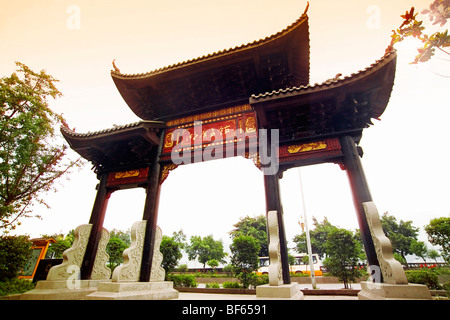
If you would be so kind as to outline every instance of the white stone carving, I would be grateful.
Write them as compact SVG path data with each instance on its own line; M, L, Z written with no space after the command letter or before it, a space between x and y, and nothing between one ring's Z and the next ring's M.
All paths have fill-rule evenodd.
M142 257L147 220L144 220L133 223L131 230L131 243L130 247L124 250L123 255L124 260L122 264L115 269L113 273L112 280L113 282L122 281L139 281Z
M105 280L110 279L111 275L111 269L105 266L109 259L109 255L106 252L106 248L110 238L110 234L107 230L103 228L102 231L101 237L97 251L93 269L91 276L91 280Z
M66 280L74 274L73 270L78 268L78 272L79 271L84 257L87 245L92 228L92 224L85 224L77 227L74 231L74 241L71 248L68 249L63 252L63 260L62 264L54 266L50 269L46 280ZM72 271L68 270L69 266Z
M396 284L409 284L402 266L393 256L393 252L391 242L385 235L382 228L379 214L374 202L365 202L363 205L374 245L377 257L383 278L383 283Z
M269 235L269 257L270 261L269 270L269 286L278 286L283 283L282 274L282 266L280 256L280 246L279 231L278 224L277 211L269 211L267 215L267 220Z
M159 226L157 226L156 231L155 238L154 251L152 263L152 267L151 272L150 281L164 281L165 277L165 271L161 266L163 258L163 256L161 252L160 251L160 247L162 239L162 231Z
M304 298L303 292L299 290L299 283L283 284L282 269L280 249L279 228L279 224L277 215L277 211L269 211L267 215L267 222L269 234L269 256L270 260L269 269L269 284L265 285L256 286L256 299L280 299L303 300Z
M145 233L147 221L143 220L134 223L131 232L131 239L132 241L130 247L123 252L124 262L120 266L115 269L111 280L115 282L122 281L139 281L144 243ZM161 266L163 256L159 250L162 239L162 230L157 226L156 230L154 248L150 281L164 281L165 275L165 271Z
M74 274L80 271L81 265L83 261L90 234L92 229L92 224L84 224L77 227L74 231L74 241L71 247L63 252L63 260L62 264L54 266L50 269L46 280L63 280L78 278L79 274ZM112 271L105 266L110 256L106 253L106 246L109 240L109 233L106 229L102 229L101 237L97 251L91 278L93 280L98 280L109 279Z

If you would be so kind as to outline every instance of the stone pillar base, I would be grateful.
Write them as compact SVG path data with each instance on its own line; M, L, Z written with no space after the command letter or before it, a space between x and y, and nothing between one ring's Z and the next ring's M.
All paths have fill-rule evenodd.
M361 300L432 300L431 294L427 286L423 285L415 284L398 284L376 283L369 282L361 282L361 290L358 294L358 299Z
M116 282L100 283L97 291L90 294L85 297L86 300L162 300L178 298L179 292L173 288L173 282L165 281L156 281L154 282Z
M31 290L20 295L20 300L83 300L87 295L96 291L100 282L104 282L106 280L45 280L37 282L35 289Z
M302 290L301 292L298 283L292 283L290 284L285 284L277 286L263 285L256 287L256 295L257 299L284 299L299 300L303 300L304 296Z

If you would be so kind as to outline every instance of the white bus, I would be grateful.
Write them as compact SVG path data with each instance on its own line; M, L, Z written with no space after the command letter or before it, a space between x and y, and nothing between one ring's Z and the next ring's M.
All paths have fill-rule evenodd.
M295 261L293 265L290 265L290 272L298 274L300 273L307 274L311 274L309 262L305 264L304 262L304 258L309 256L307 254L303 253L301 254L294 255ZM259 275L264 274L268 274L269 264L269 257L259 257L260 266L256 273ZM315 276L322 276L323 274L320 268L321 264L320 257L316 254L312 254L314 272Z

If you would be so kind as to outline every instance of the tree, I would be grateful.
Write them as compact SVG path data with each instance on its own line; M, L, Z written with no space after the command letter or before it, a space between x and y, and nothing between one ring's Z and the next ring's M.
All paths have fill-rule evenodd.
M313 224L314 228L310 232L311 245L312 253L317 253L322 260L326 254L326 241L331 231L337 228L330 223L325 216L324 219L320 224L315 217L313 217ZM293 238L293 242L296 243L295 251L299 253L303 253L307 252L306 235L305 231L301 235L297 235Z
M355 280L360 275L359 270L355 268L362 250L362 248L359 242L350 231L343 229L335 228L330 232L326 241L326 251L327 257L324 261L324 264L332 275L338 277L344 284L345 288L348 288L348 283Z
M431 34L424 33L425 28L423 25L423 21L417 19L418 13L415 13L415 9L413 6L410 11L401 16L404 20L398 29L393 30L391 44L388 50L392 50L393 46L397 43L402 41L408 37L413 37L420 40L424 45L418 49L419 54L415 57L414 64L427 61L431 59L437 49L446 54L450 55L449 51L443 49L450 46L450 35L448 35L448 29L444 31L437 31ZM445 25L450 17L450 0L434 0L429 7L421 12L423 14L427 14L433 25L438 25L441 27Z
M256 275L252 272L258 269L259 262L258 255L260 248L259 241L251 236L240 235L240 236L234 238L231 247L230 245L231 255L231 264L233 267L233 271L235 274L241 281L244 288L248 288L251 282L252 277Z
M55 145L55 126L66 123L62 116L55 113L50 109L47 99L50 97L55 98L62 95L55 86L57 80L43 70L37 73L22 63L16 62L18 74L14 73L9 77L0 78L0 229L6 230L13 229L19 223L18 218L29 217L31 212L30 206L34 203L40 203L48 206L42 197L43 194L51 189L55 181L67 173L79 160L63 164L63 160L66 155L67 145Z
M175 232L173 237L168 237L170 236L163 235L160 247L160 251L163 256L163 260L161 266L164 270L168 273L175 269L177 265L179 260L182 258L182 254L181 249L183 245L179 242L178 243L177 238Z
M128 248L128 246L125 242L125 241L118 237L114 236L110 237L109 241L106 247L106 252L109 256L109 268L111 269L112 273L116 267L120 265L123 261L123 253L126 248Z
M41 237L48 238L52 238L57 242L53 243L50 243L46 254L46 258L61 259L63 258L63 252L71 247L74 240L74 230L71 230L68 234L64 236L63 234L44 235Z
M131 245L131 230L129 229L128 231L124 231L116 229L112 229L109 233L110 233L110 239L113 238L118 238L122 240L125 244L127 248L128 247Z
M400 220L400 222L396 222L398 220L387 212L383 214L381 219L381 223L385 234L389 239L392 245L393 252L396 252L401 255L404 261L406 261L406 255L414 253L411 250L411 245L414 240L417 240L418 233L418 229L412 225L412 221L406 221Z
M213 269L214 271L215 269L219 264L219 261L215 259L212 259L207 261L207 265Z
M20 271L24 268L31 254L31 243L27 236L0 236L0 281L10 280L18 276Z
M203 263L203 269L205 269L207 261L214 259L224 263L224 258L228 253L224 253L223 244L221 240L214 240L212 234L203 238L199 236L192 236L190 239L190 245L186 246L186 251L188 255L189 260L194 260L197 258L200 263Z
M268 256L268 239L267 232L266 219L264 215L260 215L255 217L251 217L247 216L243 218L241 217L239 222L233 225L236 228L229 232L232 240L242 235L251 236L259 242L260 248L260 252L258 253L260 257Z
M432 249L430 251L429 249L428 256L429 258L435 260L433 261L437 262L437 258L441 256L439 254L436 250Z
M171 272L177 266L178 262L182 257L182 251L187 247L186 240L186 236L181 228L178 232L174 232L172 237L167 236L163 236L162 241L160 247L160 251L163 255L162 268L164 268L167 273Z
M446 262L450 262L450 217L440 217L442 218L437 218L430 220L430 222L426 227L425 225L425 230L427 233L431 244L441 246L442 250L442 256Z
M128 232L115 229L110 231L110 238L106 247L106 252L109 256L109 268L111 268L112 273L116 267L120 265L123 261L123 254L124 250L130 246L131 242L131 233L129 230Z
M411 241L411 245L410 249L411 253L418 257L422 258L424 261L425 262L426 262L426 258L428 255L428 250L425 243L414 239L414 240Z
M186 248L187 244L186 239L186 235L181 228L179 231L175 232L173 232L173 236L172 237L178 244L180 248L180 249L184 250Z
M113 229L109 232L109 240L106 246L106 252L109 256L109 268L111 268L111 272L123 262L123 253L131 244L131 230L125 231Z

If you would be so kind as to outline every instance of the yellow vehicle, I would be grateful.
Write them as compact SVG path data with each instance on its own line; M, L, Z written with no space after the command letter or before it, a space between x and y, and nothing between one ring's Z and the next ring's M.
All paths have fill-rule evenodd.
M305 260L304 258L309 256L306 254L297 254L299 255L294 255L295 261L293 265L290 265L290 272L297 274L303 273L304 274L311 274L310 268L310 264L304 262ZM259 275L264 274L268 274L269 264L269 257L259 257L260 266L256 273ZM312 254L313 265L314 271L315 276L322 276L323 274L320 268L321 264L320 257L316 254Z

